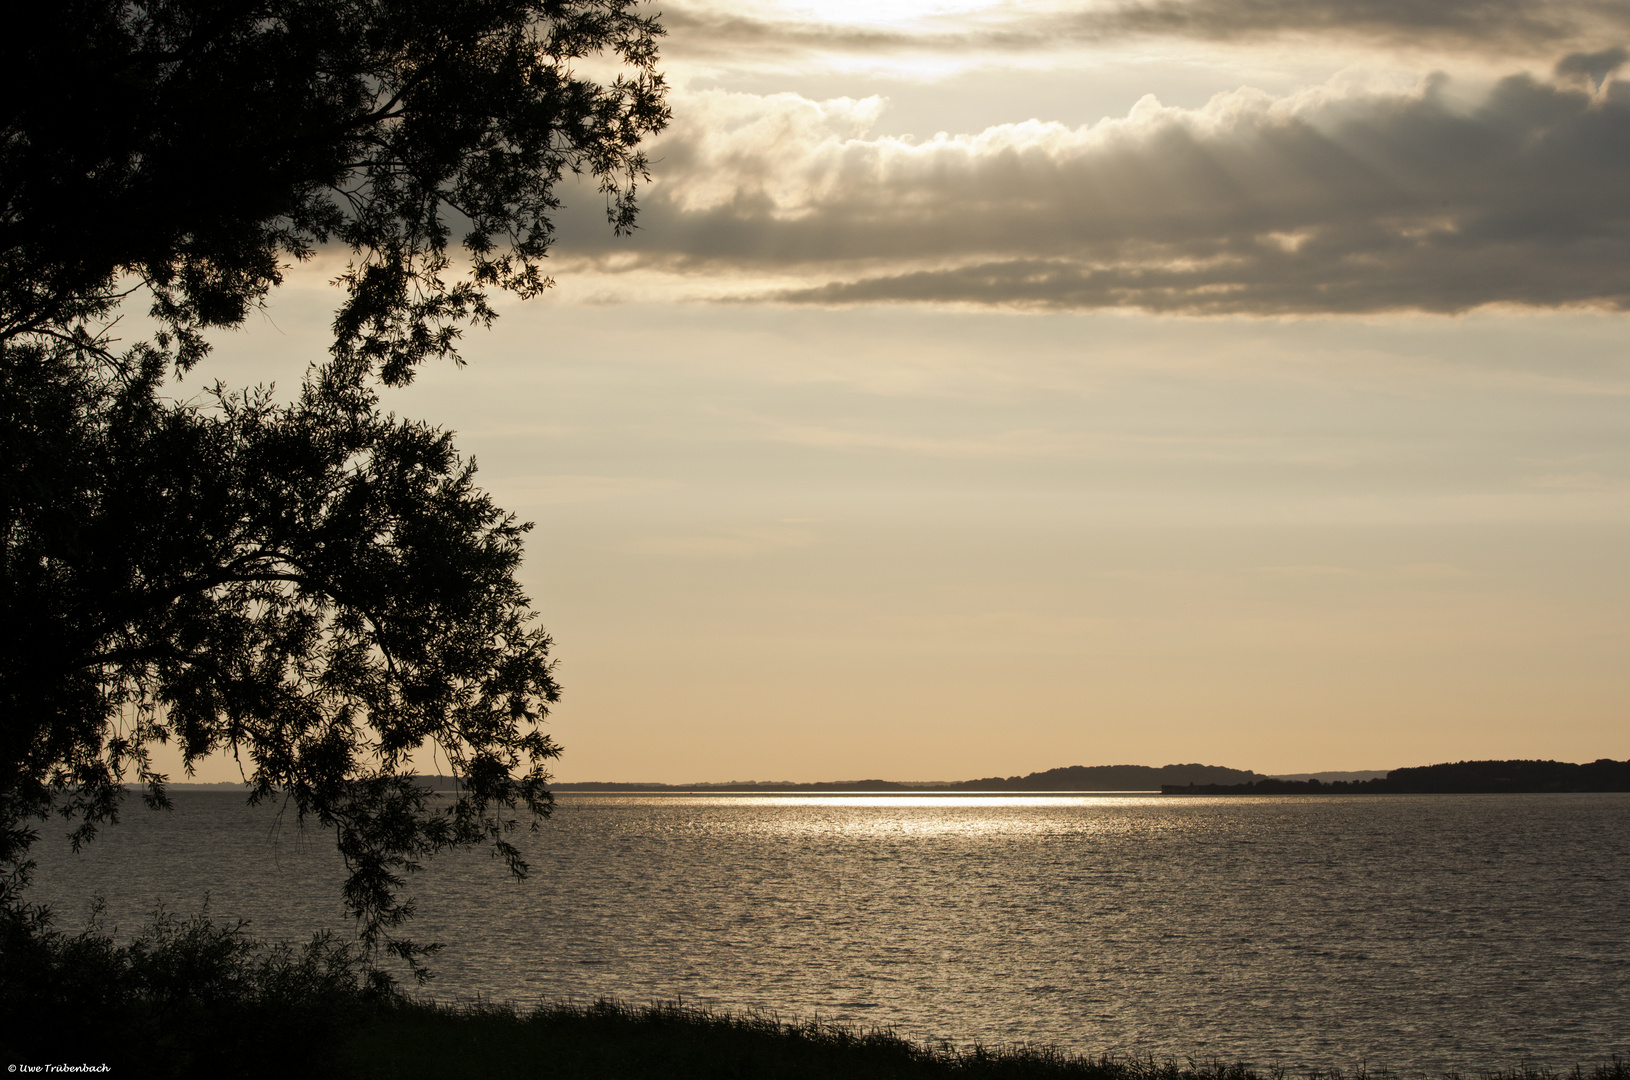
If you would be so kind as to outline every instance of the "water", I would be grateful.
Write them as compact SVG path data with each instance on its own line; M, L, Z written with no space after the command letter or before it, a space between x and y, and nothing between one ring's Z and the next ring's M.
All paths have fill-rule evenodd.
M1050 1043L1078 1052L1226 1059L1294 1069L1377 1066L1412 1072L1597 1062L1630 1049L1630 795L1197 798L1138 796L821 796L567 795L527 849L533 876L515 883L484 853L443 856L416 879L415 937L445 942L433 991L447 999L668 1001L888 1027L922 1040ZM120 927L133 930L156 902L189 914L207 890L216 917L247 918L262 936L302 938L320 926L340 926L339 867L326 834L303 834L225 793L177 792L171 815L129 808L126 820L76 858L60 843L42 844L37 896L75 914L98 891Z

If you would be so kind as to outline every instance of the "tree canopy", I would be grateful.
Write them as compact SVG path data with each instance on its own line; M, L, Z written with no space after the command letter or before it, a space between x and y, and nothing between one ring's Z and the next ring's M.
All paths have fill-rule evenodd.
M669 118L655 44L662 30L630 0L150 0L73 0L32 10L0 46L0 508L5 532L0 622L0 890L13 901L27 880L36 823L57 810L73 823L76 845L117 814L124 777L142 780L150 804L166 802L148 747L175 740L187 765L223 749L238 756L256 799L285 794L299 811L335 828L350 872L344 894L368 941L414 955L391 930L412 912L399 887L420 858L451 845L491 842L518 874L526 868L507 837L522 813L535 821L550 808L545 763L560 750L538 726L557 695L546 636L516 581L525 526L492 504L446 432L382 412L376 385L405 383L426 359L456 357L461 329L491 323L490 289L539 294L563 177L583 173L599 185L611 229L630 230L647 164L640 144ZM222 386L179 400L173 380L208 355L207 330L240 324L298 261L325 247L346 251L329 355L315 360L295 401ZM411 755L432 746L463 781L456 799L435 800L409 776ZM130 304L145 305L157 329L149 340L117 343L114 324ZM573 67L592 56L596 79Z

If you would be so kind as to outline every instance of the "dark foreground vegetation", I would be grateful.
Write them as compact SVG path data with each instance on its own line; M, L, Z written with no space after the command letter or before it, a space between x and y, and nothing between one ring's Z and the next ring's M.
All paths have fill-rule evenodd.
M493 1005L448 1006L414 999L370 973L354 946L319 937L302 950L256 942L240 926L215 924L206 913L183 921L159 912L142 936L122 946L95 925L75 935L56 930L42 911L0 908L0 1056L20 1074L50 1066L87 1066L117 1077L533 1077L623 1080L710 1078L846 1078L1010 1078L1014 1080L1282 1080L1284 1073L1236 1064L1077 1057L1049 1048L960 1048L916 1044L891 1032L808 1021L787 1023L766 1015L723 1015L676 1005L549 1005L528 1013ZM1618 1060L1565 1074L1527 1068L1478 1075L1484 1080L1630 1080L1630 1068Z
M1464 761L1393 770L1384 777L1369 780L1325 782L1314 779L1299 781L1266 778L1244 783L1194 783L1161 787L1166 794L1257 794L1422 794L1630 792L1630 762L1605 759L1579 764L1547 760Z

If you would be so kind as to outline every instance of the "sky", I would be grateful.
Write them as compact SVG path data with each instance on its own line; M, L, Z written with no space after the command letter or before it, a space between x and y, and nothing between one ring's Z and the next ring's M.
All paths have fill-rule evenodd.
M548 295L503 305L495 329L466 336L466 367L430 368L386 404L454 430L500 504L534 522L523 579L555 644L564 696L550 718L560 781L961 779L1077 765L1198 761L1272 773L1390 768L1466 758L1630 758L1630 7L1619 0L1148 0L1142 3L686 3L661 5L674 124L656 141L637 234L612 237L594 191L567 188ZM293 271L264 314L219 341L207 377L292 386L325 348L333 269L320 259Z

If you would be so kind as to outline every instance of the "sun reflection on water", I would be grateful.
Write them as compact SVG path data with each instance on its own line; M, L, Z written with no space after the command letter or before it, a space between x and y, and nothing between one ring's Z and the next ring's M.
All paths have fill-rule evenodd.
M688 792L571 792L556 797L565 800L586 800L617 805L771 806L780 808L825 806L858 808L865 807L982 807L1072 807L1102 805L1145 805L1166 800L1152 792L1028 792L1021 794L998 792L880 792L866 791L844 792Z
M1146 793L1106 793L1057 795L1044 793L1010 794L959 793L953 794L920 793L837 793L805 794L754 793L739 796L683 798L686 805L794 807L877 808L903 809L908 808L950 809L971 807L985 809L1028 807L1071 808L1110 805L1141 805L1151 797Z
M822 792L573 793L560 798L563 810L617 807L638 813L642 808L663 814L667 829L687 833L708 833L797 839L874 837L892 839L1039 835L1098 834L1123 831L1127 814L1162 806L1175 809L1179 803L1151 792Z

